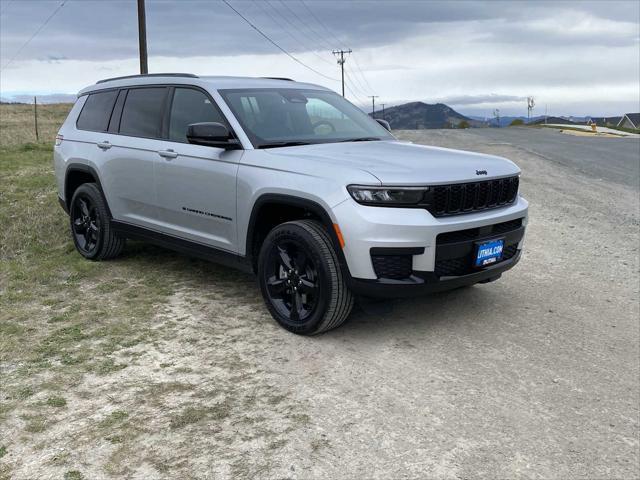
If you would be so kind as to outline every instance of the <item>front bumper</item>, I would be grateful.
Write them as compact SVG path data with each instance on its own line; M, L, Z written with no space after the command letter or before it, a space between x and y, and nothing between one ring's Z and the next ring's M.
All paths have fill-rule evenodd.
M396 293L388 296L404 295L404 291L436 291L487 280L499 275L516 264L520 257L523 246L528 213L528 203L518 195L517 201L511 205L487 211L437 218L424 209L364 207L349 199L333 208L333 212L345 240L343 252L349 272L349 281L354 292L365 288L369 291L385 290ZM514 255L498 264L467 274L450 278L440 273L436 275L436 260L442 257L443 247L438 248L437 237L441 234L473 229L485 230L489 226L522 219L518 235L513 242ZM372 251L394 249L412 251L410 269L412 273L410 278L396 282L377 276L372 260Z
M424 272L414 271L410 278L403 280L377 279L370 280L350 277L346 280L352 292L359 296L375 298L394 298L409 297L449 290L478 283L484 283L496 280L500 277L502 273L514 267L521 258L522 253L519 249L514 257L469 275L446 277L439 277L433 272Z

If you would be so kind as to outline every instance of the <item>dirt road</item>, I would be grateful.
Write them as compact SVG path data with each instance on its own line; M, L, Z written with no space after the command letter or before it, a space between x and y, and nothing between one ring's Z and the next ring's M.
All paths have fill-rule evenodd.
M9 418L1 429L8 452L3 458L15 478L61 478L65 472L87 478L323 478L330 479L395 478L637 478L639 474L639 221L638 187L600 180L553 160L551 151L540 155L506 139L487 138L470 131L399 132L402 139L498 154L515 160L522 169L522 193L531 203L524 260L497 282L418 299L400 301L356 313L341 329L313 338L296 337L277 327L265 311L254 279L222 267L196 262L153 248L134 250L121 265L138 255L155 264L167 263L159 283L172 288L169 300L154 307L145 339L115 351L115 367L106 374L79 374L65 392L66 408L48 429L25 431L18 414ZM30 406L44 400L47 394L34 394ZM147 284L142 280L132 288L143 292ZM39 379L54 381L45 371ZM105 302L118 302L104 293ZM95 321L108 322L108 313Z

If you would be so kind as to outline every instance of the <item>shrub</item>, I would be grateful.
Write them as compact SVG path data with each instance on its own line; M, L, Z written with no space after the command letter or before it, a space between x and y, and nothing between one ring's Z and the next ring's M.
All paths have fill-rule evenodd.
M462 120L462 121L458 123L458 128L462 129L466 129L470 127L469 123L465 120Z
M510 126L520 126L524 125L524 121L521 119L514 119L510 124Z

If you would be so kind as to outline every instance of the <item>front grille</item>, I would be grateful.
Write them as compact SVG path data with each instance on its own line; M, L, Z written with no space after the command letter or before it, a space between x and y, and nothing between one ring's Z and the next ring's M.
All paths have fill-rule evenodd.
M516 230L522 226L522 218L488 226L450 232L442 233L437 236L436 243L438 245L472 240L476 240L480 238L495 235L501 235Z
M470 274L479 271L473 267L473 259L471 255L466 255L461 257L443 260L436 260L435 267L435 274L440 277L445 276L460 276ZM516 255L517 251L517 243L504 247L502 261L510 259Z
M519 183L519 176L515 176L500 179L458 184L432 186L426 195L427 210L437 217L480 211L498 207L513 203L517 195Z
M385 278L398 280L408 278L412 272L412 255L373 255L371 256L375 273L378 278Z

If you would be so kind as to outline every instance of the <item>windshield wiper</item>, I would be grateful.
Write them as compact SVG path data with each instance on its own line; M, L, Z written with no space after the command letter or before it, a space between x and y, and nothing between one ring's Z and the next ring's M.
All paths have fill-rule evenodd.
M312 142L300 141L284 141L282 142L276 142L263 144L258 146L259 149L273 148L284 147L295 146L306 145L310 145L311 143Z
M360 137L358 138L354 138L350 139L340 140L340 143L345 142L356 142L373 141L377 141L382 140L378 137Z

